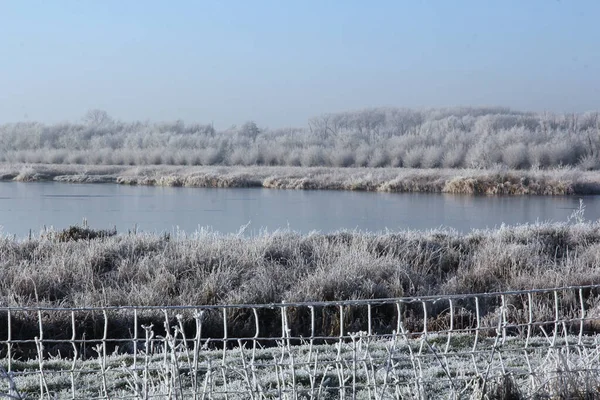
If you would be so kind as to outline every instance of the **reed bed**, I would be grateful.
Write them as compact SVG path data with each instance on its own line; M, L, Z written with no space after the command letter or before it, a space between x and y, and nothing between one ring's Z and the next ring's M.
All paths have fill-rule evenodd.
M33 164L6 164L0 164L0 180L26 182L51 181L73 183L112 183L132 185L202 187L258 187L276 189L315 190L344 190L394 192L426 192L480 195L545 195L600 194L600 173L595 171L582 171L571 168L561 168L549 170L509 170L501 168L487 170L467 169L360 168L286 167L203 166L195 167L160 166L96 166Z

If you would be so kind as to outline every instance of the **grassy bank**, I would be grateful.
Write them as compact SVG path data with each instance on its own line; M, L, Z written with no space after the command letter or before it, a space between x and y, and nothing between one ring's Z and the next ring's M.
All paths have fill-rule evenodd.
M42 303L70 306L135 305L245 304L336 300L485 292L591 284L600 282L600 222L572 224L540 224L476 231L463 235L447 230L423 232L410 231L375 234L356 232L305 235L283 231L248 237L221 234L205 231L173 237L169 235L135 234L114 235L111 231L88 240L86 235L73 235L67 231L30 239L17 239L6 236L0 239L0 303L8 305L32 305L37 296Z
M47 234L40 238L18 240L7 237L0 239L0 304L11 306L65 306L172 305L249 304L379 298L484 292L594 284L600 282L600 222L570 224L545 224L476 231L463 235L450 231L419 232L415 231L375 234L352 232L301 235L293 232L278 232L251 237L200 232L191 235L163 236L141 234L121 235L105 232L95 236L73 231ZM374 330L381 333L394 330L395 306L387 305L373 309ZM251 311L241 309L228 315L230 328L240 335L254 335ZM13 334L32 339L38 333L37 316L24 313L20 319L13 315ZM46 339L70 330L69 314L49 314L44 322ZM407 330L418 331L423 327L423 311L419 303L405 308ZM552 296L540 297L533 311L536 321L552 321ZM213 338L223 335L220 312L207 313L203 334ZM89 340L102 333L101 319L92 319L84 312L77 315ZM115 315L110 335L130 338L131 317ZM311 323L306 314L290 313L290 328L306 337ZM267 308L261 311L261 332L280 334L280 318L271 318ZM318 316L318 335L336 331L336 320L327 316L332 311L320 310ZM472 304L464 306L454 328L473 327L475 311ZM365 309L347 314L348 324L355 330L367 330ZM433 327L445 324L444 304L428 310L428 324ZM526 318L527 298L516 296L510 302L516 319ZM479 315L493 319L498 308L497 299L479 304ZM580 312L579 299L572 297L561 302L561 307L575 315ZM586 310L591 313L599 312L596 292L586 292ZM148 312L144 321L161 327L165 317ZM5 340L7 314L0 315L0 340ZM591 324L587 329L595 332L598 327Z
M136 167L128 166L93 166L37 164L0 164L0 180L25 182L48 181L79 183L113 183L133 185L180 186L193 187L256 187L286 189L335 190L351 190L393 192L418 192L501 195L554 195L577 194L600 194L600 172L564 168L549 170L412 169L408 168L335 168L313 167L219 167L213 166L197 167L151 166Z

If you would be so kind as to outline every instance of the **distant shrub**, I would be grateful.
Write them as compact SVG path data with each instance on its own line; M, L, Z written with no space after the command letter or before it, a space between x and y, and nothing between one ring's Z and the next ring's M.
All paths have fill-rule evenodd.
M422 164L423 160L423 148L421 147L410 148L404 155L403 160L403 166L410 168L420 168Z
M332 165L336 167L349 167L353 166L355 161L354 157L354 153L350 150L346 150L336 151L332 152L331 157L332 161Z
M464 163L465 155L466 151L464 146L460 145L456 145L450 148L446 148L442 156L442 161L441 163L444 168L458 168L465 165Z
M584 170L596 170L600 168L600 159L596 156L589 154L586 155L581 157L578 164L579 167Z
M421 168L438 168L442 166L443 156L444 151L442 147L436 146L429 146L423 151L421 163Z

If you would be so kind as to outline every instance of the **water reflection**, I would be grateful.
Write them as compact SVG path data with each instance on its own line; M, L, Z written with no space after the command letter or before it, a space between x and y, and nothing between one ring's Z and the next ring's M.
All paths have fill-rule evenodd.
M286 228L303 232L316 231L328 232L340 229L356 229L372 231L407 229L429 229L441 227L450 227L464 232L474 228L496 227L502 224L532 223L538 221L565 221L579 205L579 197L494 197L439 194L405 194L323 191L306 191L259 189L222 189L127 186L103 184L21 183L0 182L0 222L4 233L26 236L31 228L35 233L45 226L64 227L81 222L85 217L92 227L107 228L115 225L120 232L136 227L144 231L171 231L178 228L190 233L201 227L210 227L221 232L237 232L241 226L250 222L248 233L256 233L263 229L271 230ZM600 219L600 196L585 196L584 200L586 207L586 219Z

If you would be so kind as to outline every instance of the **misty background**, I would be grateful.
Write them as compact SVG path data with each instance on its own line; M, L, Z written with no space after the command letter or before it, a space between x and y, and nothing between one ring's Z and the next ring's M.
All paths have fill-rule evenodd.
M252 120L262 128L306 127L311 116L376 107L426 108L452 106L501 106L524 111L571 113L597 109L600 97L599 2L592 0L564 1L530 0L474 1L380 1L372 4L362 1L258 1L180 1L172 3L153 1L52 2L0 0L0 122L37 121L52 124L67 120L79 122L89 109L105 109L114 120L186 121L210 124L220 130Z

